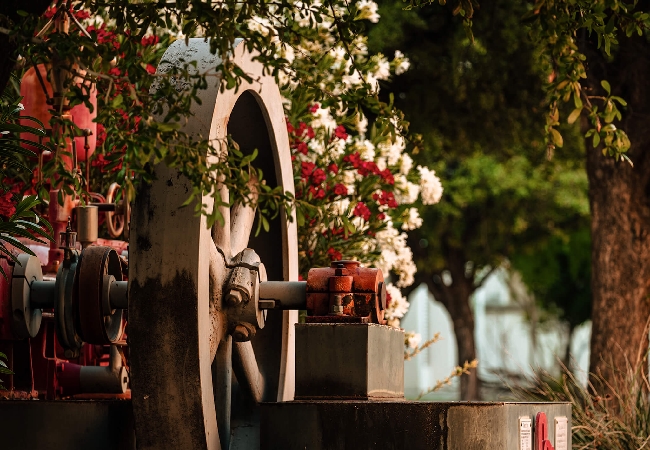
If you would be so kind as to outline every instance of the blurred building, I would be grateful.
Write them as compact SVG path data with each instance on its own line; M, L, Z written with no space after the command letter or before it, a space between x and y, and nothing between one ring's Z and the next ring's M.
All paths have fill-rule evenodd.
M541 368L553 374L559 374L558 358L564 355L568 334L565 326L555 320L536 324L534 303L528 299L518 280L511 277L504 271L495 271L475 293L472 300L476 326L475 335L479 365L479 377L484 383L483 395L485 400L501 398L508 395L508 390L503 388L506 383L521 383L537 369ZM410 295L410 308L401 325L406 330L420 332L423 342L439 332L443 339L405 363L405 393L408 398L413 398L447 376L456 365L457 352L452 323L446 310L422 285ZM576 330L571 347L573 367L578 369L579 377L586 381L589 357L590 324L586 324ZM458 400L458 383L425 397L425 399Z

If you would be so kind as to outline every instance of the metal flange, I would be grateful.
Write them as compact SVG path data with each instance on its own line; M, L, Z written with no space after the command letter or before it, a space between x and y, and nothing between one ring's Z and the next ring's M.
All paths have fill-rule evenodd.
M42 316L42 311L40 308L32 307L30 300L30 290L33 283L38 281L42 281L43 277L40 261L36 256L25 254L20 254L17 258L18 260L14 267L12 279L11 296L12 294L12 329L17 338L27 338L36 336L40 328Z
M79 262L79 251L67 249L65 254L65 258L58 271L55 284L56 296L54 304L54 316L55 328L59 342L65 350L66 357L70 358L78 355L83 342L75 325L77 317L77 311L73 302L73 293L77 280L77 266Z

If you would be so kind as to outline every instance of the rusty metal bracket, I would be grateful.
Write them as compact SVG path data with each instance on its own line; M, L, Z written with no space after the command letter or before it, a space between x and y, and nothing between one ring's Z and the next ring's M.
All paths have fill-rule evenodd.
M370 323L385 324L384 313L386 306L386 294L383 275L380 269L362 267L358 261L337 261L332 263L330 268L314 268L309 271L306 289L307 323Z

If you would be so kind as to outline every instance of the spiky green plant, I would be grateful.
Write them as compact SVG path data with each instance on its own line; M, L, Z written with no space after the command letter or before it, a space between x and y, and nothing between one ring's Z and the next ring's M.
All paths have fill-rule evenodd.
M25 147L25 143L44 152L50 149L38 142L45 134L44 126L37 119L26 116L21 116L21 112L24 108L20 102L22 98L12 89L6 89L0 97L0 175L4 179L7 171L15 172L31 172L26 163L37 156L34 152ZM11 187L2 182L2 199L4 208L0 212L0 256L4 255L15 262L18 262L12 248L33 255L35 254L18 238L28 239L41 243L45 243L47 239L51 239L50 234L52 230L50 224L36 214L35 207L42 202L34 195L22 197L11 193ZM0 273L5 276L4 271L0 265Z
M647 372L647 359L643 358L635 364L628 364L623 368L614 368L613 382L593 374L585 387L574 374L565 369L559 380L544 372L537 375L532 388L518 388L514 390L522 400L572 402L572 433L573 449L620 450L633 450L650 448L650 384Z
M8 369L7 365L3 359L6 360L7 358L5 354L1 352L0 353L0 374L10 374L14 373L12 371ZM2 383L2 379L0 379L0 389L5 389L4 385Z

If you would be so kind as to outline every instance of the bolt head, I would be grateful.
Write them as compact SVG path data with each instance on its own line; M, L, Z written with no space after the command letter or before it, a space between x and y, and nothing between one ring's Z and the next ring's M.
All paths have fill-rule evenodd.
M232 289L227 295L226 298L226 303L230 306L235 306L239 304L243 301L241 293L237 290Z
M237 342L243 342L250 341L255 334L255 330L252 325L240 323L235 328L232 334L233 339Z

